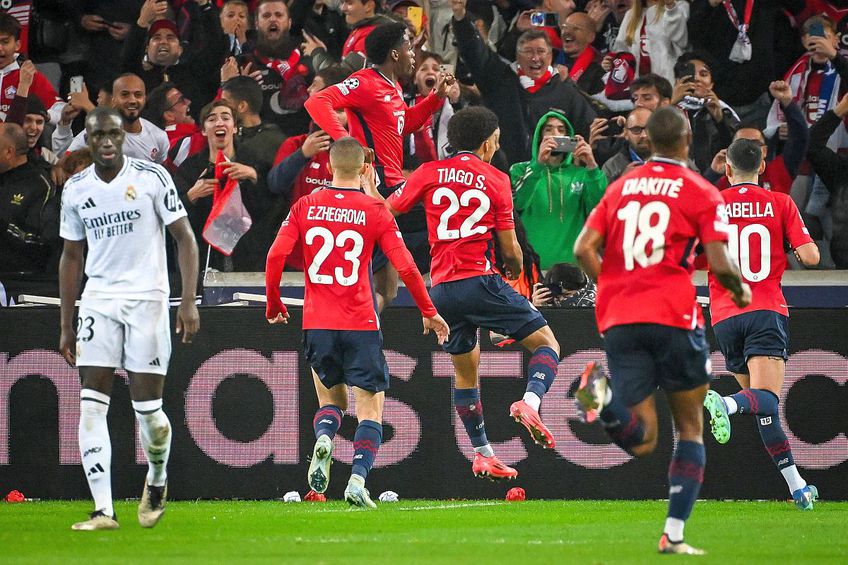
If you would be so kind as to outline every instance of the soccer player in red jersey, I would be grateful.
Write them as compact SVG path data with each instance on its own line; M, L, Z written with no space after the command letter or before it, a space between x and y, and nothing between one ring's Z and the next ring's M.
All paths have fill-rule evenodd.
M346 384L353 387L359 424L355 433L352 473L344 497L352 506L375 507L364 484L382 440L382 414L385 392L389 385L389 373L382 350L382 336L371 287L369 262L373 246L378 243L396 268L423 315L424 333L434 330L441 344L449 334L448 325L438 314L427 293L424 282L403 242L394 220L382 204L361 192L359 183L373 184L374 174L361 145L351 137L337 140L330 149L330 164L333 174L333 185L302 198L294 204L269 252L266 266L267 318L270 323L286 322L288 314L280 298L279 285L286 258L297 245L301 245L307 274L303 318L305 356L319 378L314 380L320 406L315 418L316 441L309 473L310 486L317 492L326 491L333 448L332 440L339 428L348 397Z
M472 107L451 116L448 126L448 142L459 153L447 159L425 163L411 174L405 186L393 193L385 203L394 215L405 213L421 201L425 207L432 256L431 275L431 297L450 325L452 334L443 347L450 355L456 371L454 404L474 447L475 457L472 468L475 475L498 479L513 479L518 472L505 465L495 456L486 436L478 387L478 370L480 355L477 333L481 326L517 340L532 353L528 369L528 382L524 398L512 404L509 414L528 429L534 441L546 448L554 447L554 439L538 414L541 399L553 383L559 363L559 346L545 319L531 303L509 286L494 268L493 231L498 240L506 266L504 271L509 279L515 280L522 271L522 253L515 236L510 178L488 163L499 147L498 117L485 107Z
M787 242L804 265L813 266L819 262L819 251L809 234L795 204L788 195L769 191L758 186L758 175L762 174L766 166L758 142L739 138L727 150L726 174L731 186L722 192L729 224L729 252L738 261L743 279L752 287L753 299L747 307L740 308L729 299L714 276L709 274L711 320L719 346L726 360L726 368L735 375L743 391L723 398L715 391L708 391L704 404L710 413L712 433L719 443L726 443L732 434L728 416L736 413L756 415L761 438L769 454L785 479L796 505L803 510L811 510L818 493L816 487L806 483L797 470L787 438L781 426L778 408L779 396L783 385L788 343L788 309L779 283L787 265L784 246Z
M722 215L724 204L716 188L685 166L692 134L685 116L674 107L657 109L646 124L654 157L609 186L599 205L592 212L575 244L575 255L586 273L597 281L596 318L603 339L611 378L607 379L596 362L588 363L575 396L578 408L587 422L599 418L613 441L633 456L648 456L657 444L656 388L664 388L679 438L669 469L669 511L658 549L662 553L704 553L683 542L684 523L690 514L702 482L705 463L702 405L710 378L709 348L704 336L703 320L691 280L693 251L697 242L703 245L712 271L721 285L731 291L733 301L742 308L751 301L750 289L727 252L727 224Z
M366 44L368 59L376 65L354 73L344 81L320 92L307 100L305 107L317 125L334 139L350 135L374 152L374 161L378 174L380 192L386 197L405 181L402 171L404 137L418 130L443 103L448 87L455 81L451 75L442 76L434 92L412 107L406 107L397 79L413 75L414 69L414 58L406 25L393 23L378 26L367 35ZM427 243L426 222L423 211L419 210L398 222L406 242L419 264L426 263L428 250ZM392 301L397 291L397 274L390 269L384 255L378 251L372 261L379 312ZM350 134L341 124L334 110L345 109Z

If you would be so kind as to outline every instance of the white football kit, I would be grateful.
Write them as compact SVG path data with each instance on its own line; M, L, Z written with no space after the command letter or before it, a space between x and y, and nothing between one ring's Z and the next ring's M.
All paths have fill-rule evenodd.
M89 247L84 269L88 279L83 294L77 322L77 365L82 366L121 367L132 372L166 374L171 348L168 302L169 288L165 244L165 226L187 215L170 176L160 165L125 156L122 170L109 184L98 178L93 164L70 178L63 189L60 234L64 239L76 241L86 240Z

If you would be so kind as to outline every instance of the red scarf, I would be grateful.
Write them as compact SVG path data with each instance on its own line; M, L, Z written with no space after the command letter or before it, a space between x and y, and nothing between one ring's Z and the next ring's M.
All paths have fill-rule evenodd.
M651 73L651 67L650 48L647 35L647 15L644 15L639 37L640 46L639 71L640 76Z
M288 59L284 60L267 58L256 53L257 59L269 69L276 71L284 81L288 81L295 73L304 74L305 67L299 64L301 54L298 49L294 49Z
M596 58L597 52L591 45L588 45L578 57L575 61L569 72L569 75L573 81L577 82L588 67Z
M524 89L531 93L535 93L550 81L554 74L554 70L553 67L549 66L543 75L537 79L533 79L525 74L521 67L516 64L518 63L513 63L513 70L517 73L520 83Z

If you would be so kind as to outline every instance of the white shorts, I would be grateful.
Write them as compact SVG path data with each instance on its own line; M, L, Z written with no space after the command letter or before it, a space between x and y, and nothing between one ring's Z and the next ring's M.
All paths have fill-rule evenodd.
M82 298L76 323L76 366L114 367L137 373L167 374L171 350L171 342L168 300L104 299Z

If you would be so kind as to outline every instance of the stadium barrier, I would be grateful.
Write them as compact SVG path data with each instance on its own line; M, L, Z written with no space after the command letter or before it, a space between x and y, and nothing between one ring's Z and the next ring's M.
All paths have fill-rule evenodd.
M423 337L416 310L391 307L384 315L385 350L393 379L386 401L384 442L368 483L373 493L392 489L405 498L501 498L510 486L523 486L530 498L665 498L672 431L664 401L660 401L661 445L651 457L635 461L610 443L600 428L579 423L569 394L585 362L601 355L592 310L545 310L564 351L558 378L541 409L557 440L556 450L542 451L508 415L509 404L523 394L526 355L516 348L495 349L484 334L480 374L488 435L501 459L519 469L519 480L504 486L473 478L470 468L471 447L451 404L451 362L430 337ZM202 308L202 330L190 346L176 342L165 389L165 406L175 431L169 470L172 498L278 498L291 489L306 492L306 471L313 441L312 420L317 405L310 374L301 354L300 309L293 309L289 325L268 325L259 307ZM58 308L0 308L0 495L15 488L35 498L89 498L77 446L79 375L57 353L59 322ZM780 406L796 461L806 479L819 487L823 499L848 499L848 346L845 308L792 311L790 360ZM735 417L731 443L721 447L706 433L708 460L702 498L787 498L785 484L762 446L753 417ZM124 379L115 382L109 420L113 445L113 489L116 497L138 497L146 468ZM347 417L338 438L329 496L340 497L349 472L355 419ZM735 382L724 370L723 360L716 352L711 359L719 377L714 387L724 394L737 390Z

